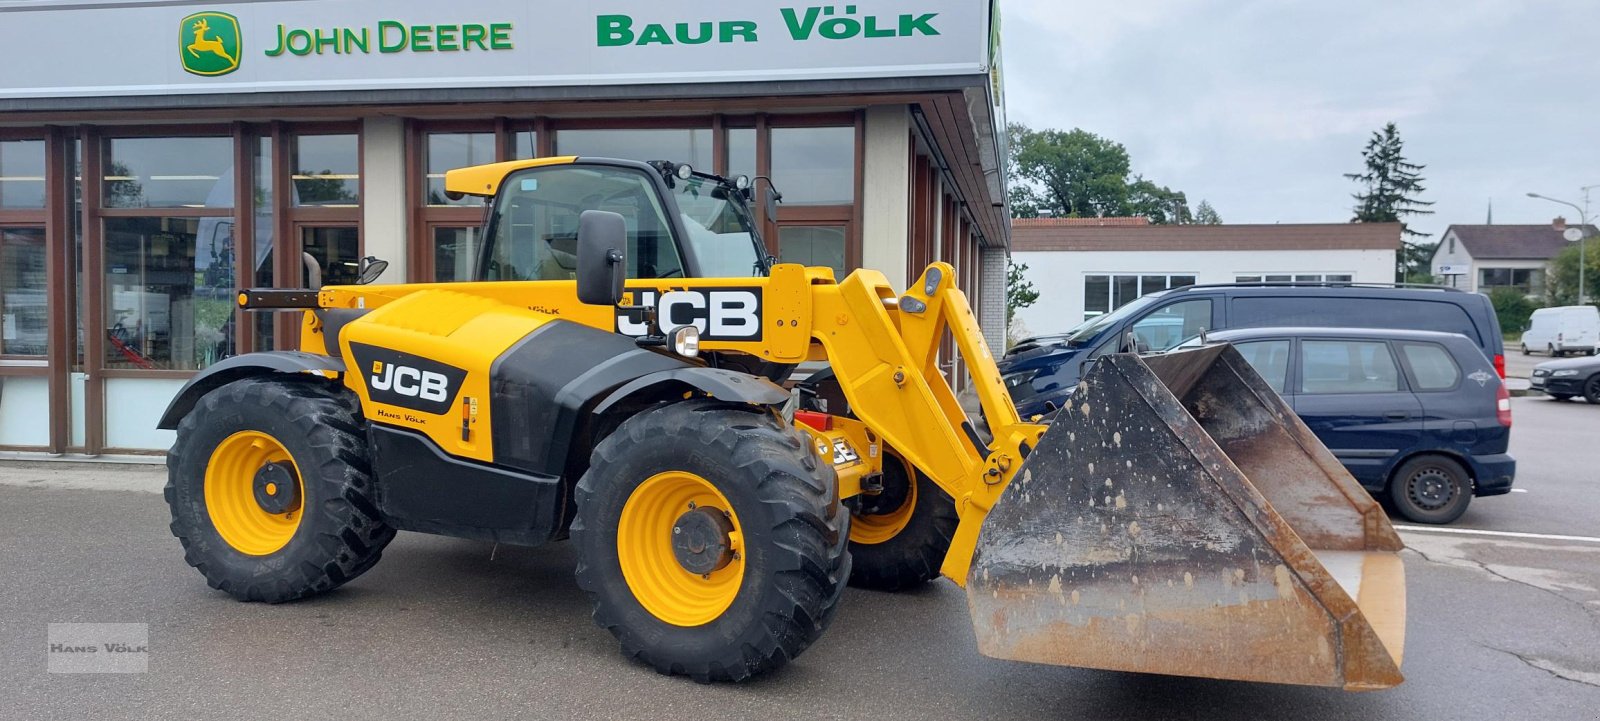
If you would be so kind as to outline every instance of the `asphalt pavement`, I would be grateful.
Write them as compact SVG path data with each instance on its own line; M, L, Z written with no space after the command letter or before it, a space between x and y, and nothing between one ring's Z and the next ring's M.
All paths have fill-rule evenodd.
M1520 459L1518 493L1476 501L1461 522L1445 529L1406 530L1409 624L1402 687L1369 693L1125 674L994 661L976 653L962 590L945 581L899 596L850 590L833 626L819 643L781 672L747 684L704 686L658 674L621 658L611 637L591 624L586 600L573 581L570 543L527 549L402 533L375 569L331 595L281 606L239 603L207 588L199 575L184 565L159 493L163 470L133 466L0 464L0 710L4 719L239 718L832 719L1407 719L1474 718L1555 720L1600 718L1600 441L1600 407L1533 397L1514 399L1513 453ZM54 622L149 623L147 673L90 675L47 673L47 624Z

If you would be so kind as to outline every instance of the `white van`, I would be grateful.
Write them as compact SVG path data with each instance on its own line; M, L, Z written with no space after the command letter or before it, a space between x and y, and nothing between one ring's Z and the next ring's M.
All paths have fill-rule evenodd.
M1575 353L1594 355L1600 348L1600 307L1585 305L1547 308L1535 310L1530 319L1528 327L1521 337L1521 350L1524 355L1537 351L1559 356Z

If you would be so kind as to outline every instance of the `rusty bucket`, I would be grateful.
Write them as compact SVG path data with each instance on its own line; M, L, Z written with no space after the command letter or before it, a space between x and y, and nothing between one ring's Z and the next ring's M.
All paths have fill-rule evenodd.
M1099 359L985 519L968 579L969 604L981 653L996 658L1124 671L1365 689L1398 685L1405 627L1405 586L1400 541L1381 509L1232 346L1219 345L1147 358L1116 354Z

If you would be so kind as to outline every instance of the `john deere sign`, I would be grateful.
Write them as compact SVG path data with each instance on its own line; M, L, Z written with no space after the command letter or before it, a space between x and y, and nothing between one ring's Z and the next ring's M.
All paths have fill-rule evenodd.
M854 0L848 3L774 2L734 3L699 0L608 0L601 4L573 2L394 0L240 0L216 3L134 0L57 3L0 1L0 109L53 107L52 103L6 101L66 98L316 92L383 90L571 88L924 77L985 76L989 63L991 0ZM100 49L102 54L60 53L63 47ZM617 91L633 97L646 91Z
M242 45L239 23L233 15L219 12L201 12L187 16L180 21L179 43L182 66L189 73L204 76L220 76L233 72L240 67Z

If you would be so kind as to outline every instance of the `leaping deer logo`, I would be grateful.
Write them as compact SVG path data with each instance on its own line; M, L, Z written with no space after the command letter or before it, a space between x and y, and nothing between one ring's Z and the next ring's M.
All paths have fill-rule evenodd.
M192 57L199 58L202 52L215 54L227 60L231 65L238 61L227 53L224 42L220 39L206 37L209 30L208 22L204 17L194 22L192 29L194 41L187 46L187 51Z

